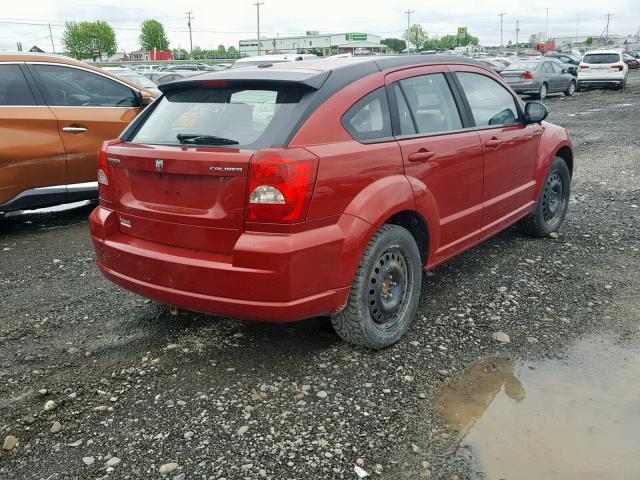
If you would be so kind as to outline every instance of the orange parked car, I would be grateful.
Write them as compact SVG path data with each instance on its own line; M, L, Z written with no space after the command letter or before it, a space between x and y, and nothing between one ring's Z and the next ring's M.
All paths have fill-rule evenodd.
M97 197L97 153L102 141L116 137L157 95L102 70L69 58L54 55L17 53L13 54L0 54L0 213L28 208L35 208Z

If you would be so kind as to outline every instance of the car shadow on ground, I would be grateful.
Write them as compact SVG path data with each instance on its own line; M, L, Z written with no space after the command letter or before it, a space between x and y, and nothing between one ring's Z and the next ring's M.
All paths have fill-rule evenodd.
M67 204L35 210L31 210L14 212L10 212L0 217L0 240L12 235L68 226L87 222L89 214L97 206L97 201L84 201L71 204Z

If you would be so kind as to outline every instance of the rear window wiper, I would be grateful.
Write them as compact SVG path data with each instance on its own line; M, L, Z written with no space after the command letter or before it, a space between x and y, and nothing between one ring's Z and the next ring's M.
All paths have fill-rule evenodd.
M215 145L237 145L240 143L236 140L220 137L211 135L197 134L178 134L177 138L181 144Z

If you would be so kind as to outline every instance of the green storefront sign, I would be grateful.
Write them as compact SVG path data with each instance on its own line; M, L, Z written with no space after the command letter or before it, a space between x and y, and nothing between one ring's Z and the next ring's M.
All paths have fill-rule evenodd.
M368 40L368 36L367 34L357 33L348 33L344 36L346 36L346 41L366 41Z

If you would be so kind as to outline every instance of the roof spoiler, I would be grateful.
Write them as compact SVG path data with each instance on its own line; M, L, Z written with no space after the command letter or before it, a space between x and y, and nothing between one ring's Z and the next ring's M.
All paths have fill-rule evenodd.
M163 93L190 88L223 88L233 86L246 86L259 84L300 86L315 90L319 90L330 75L332 71L316 71L292 69L286 69L270 70L271 64L254 69L238 69L234 71L219 72L194 76L160 85L158 87Z

